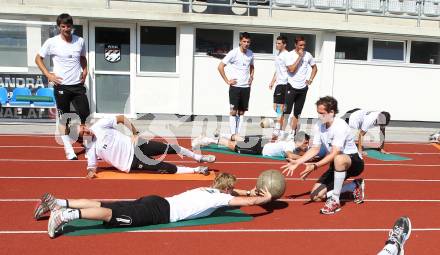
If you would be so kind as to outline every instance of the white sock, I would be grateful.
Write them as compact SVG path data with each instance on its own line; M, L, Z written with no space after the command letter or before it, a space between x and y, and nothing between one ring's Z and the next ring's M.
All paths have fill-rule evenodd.
M275 125L274 129L277 130L281 129L280 128L280 124L279 119L275 124Z
M178 166L177 165L177 170L176 174L182 174L195 173L195 168L190 167Z
M345 183L342 188L341 191L341 193L349 192L353 192L354 191L356 187L356 183L353 181L349 183Z
M383 248L384 249L377 254L379 255L397 255L398 253L398 247L394 244L388 244Z
M67 135L62 135L61 138L63 142L65 151L66 153L71 154L73 153L74 155L74 151L71 143L70 137Z
M243 123L243 116L241 115L239 116L237 116L237 121L236 134L239 135L240 133L241 128Z
M326 195L327 198L331 197L333 194L333 190L331 190L327 192Z
M237 125L236 118L236 116L230 116L229 120L230 132L231 134L235 134Z
M334 186L333 193L332 197L336 200L335 201L339 203L339 199L342 187L345 179L346 173L345 171L341 172L335 171L334 174Z
M194 152L183 147L180 147L180 151L179 154L184 156L189 157L197 161L199 161L202 157L202 155L195 153Z
M70 208L62 212L62 218L63 220L68 222L69 221L75 220L80 218L80 213L79 209L72 209Z
M67 207L67 200L63 199L56 199L56 205L58 205L58 206L63 208Z

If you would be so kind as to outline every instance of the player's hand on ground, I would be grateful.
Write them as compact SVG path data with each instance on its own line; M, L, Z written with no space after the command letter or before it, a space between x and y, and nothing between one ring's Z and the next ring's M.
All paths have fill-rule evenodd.
M57 85L61 84L62 80L62 78L57 76L53 73L49 73L47 76L48 81L54 83L56 85Z
M227 83L229 83L227 84L231 86L237 84L237 80L235 79L231 79L230 81L229 79Z
M91 179L96 178L96 170L88 170L87 176L86 177L87 179Z
M250 190L250 196L258 196L259 194L259 192L255 186L254 188Z
M283 171L281 172L287 176L292 176L294 172L299 165L300 164L294 163L289 163L287 164L282 166L281 168Z
M313 171L314 171L315 167L313 163L307 163L306 166L305 170L300 173L300 178L303 180L305 180L309 174Z

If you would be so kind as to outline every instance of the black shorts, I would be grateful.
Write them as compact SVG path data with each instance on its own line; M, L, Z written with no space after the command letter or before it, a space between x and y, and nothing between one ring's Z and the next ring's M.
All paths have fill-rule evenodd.
M112 219L108 222L104 222L103 224L108 227L131 227L144 226L169 223L170 217L170 206L167 200L159 196L151 195L153 196L146 196L133 201L122 201L105 203L101 201L101 207L111 209L112 211Z
M264 145L268 143L270 139L266 139L261 136L246 136L243 141L237 141L234 151L238 153L243 154L261 155Z
M173 174L177 172L177 167L176 165L159 160L155 160L154 156L170 154L176 154L180 152L180 147L176 145L166 144L161 142L143 139L139 137L138 144L135 148L133 159L131 166L131 170L152 171L156 172L161 173Z
M275 89L273 97L273 103L276 104L283 104L285 103L285 99L286 89L287 85L285 84L278 84Z
M250 94L250 87L246 87L244 88L240 87L230 86L229 91L229 98L230 106L232 110L247 111L248 109Z
M346 179L360 175L363 172L364 168L364 163L363 159L360 158L358 153L354 153L356 154L347 154L351 159L351 165L347 170L345 179ZM327 190L327 191L332 190L333 190L334 186L334 164L333 161L330 165L329 169L318 179L317 183L320 183L326 186Z
M70 110L70 104L72 104L75 110L75 113L79 115L81 122L81 124L85 124L87 118L90 114L89 102L86 93L86 87L82 84L78 84L76 85L60 85L54 86L54 95L60 120L68 121L65 117L63 119L63 114L73 113Z
M293 111L295 118L298 118L301 114L305 102L308 89L308 86L302 89L297 89L293 88L289 83L286 87L285 101L284 114L289 114Z

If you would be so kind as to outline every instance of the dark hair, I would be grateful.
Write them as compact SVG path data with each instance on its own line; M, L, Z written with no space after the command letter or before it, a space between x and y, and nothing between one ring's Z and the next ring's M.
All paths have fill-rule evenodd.
M62 24L73 25L73 19L70 15L66 13L63 13L58 16L56 22L58 27L59 26Z
M327 97L322 97L316 102L316 106L322 105L326 108L325 109L327 112L334 111L335 115L336 114L339 112L338 109L338 104L336 99L330 96L325 96Z
M376 119L376 123L379 125L387 126L389 124L390 120L391 117L389 112L383 111L379 114L377 121Z
M288 41L286 36L281 35L277 37L277 40L281 40L283 44L287 44L287 40Z
M242 32L244 33L240 33L239 41L240 39L240 42L243 38L250 39L250 34L246 32Z
M299 36L301 35L295 37L295 44L296 44L300 41L305 41L305 40L304 36Z
M344 116L343 116L340 118L345 119L346 122L349 123L349 121L351 114L359 110L361 110L360 108L357 108L350 110L345 113Z

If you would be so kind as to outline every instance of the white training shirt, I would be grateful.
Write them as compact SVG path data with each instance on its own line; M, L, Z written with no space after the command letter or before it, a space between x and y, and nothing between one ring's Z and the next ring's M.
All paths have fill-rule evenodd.
M292 152L296 149L295 144L293 141L276 141L278 142L273 142L265 144L263 147L262 154L263 156L280 157L286 157L286 153L287 151Z
M207 216L214 212L218 208L230 205L228 202L234 198L232 195L220 192L220 190L211 188L196 188L174 196L164 198L169 202L170 206L170 222L174 222L182 220L198 218Z
M304 55L295 73L288 72L288 81L293 88L298 89L302 89L306 87L307 86L306 81L308 77L308 74L309 66L313 66L316 64L314 59L313 57L309 52L305 51ZM293 65L295 63L299 56L295 50L291 50L287 56L286 63L287 66Z
M53 73L57 76L62 78L61 85L73 85L81 83L81 78L82 70L80 62L80 56L86 56L86 51L85 46L83 38L79 37L75 35L72 35L72 41L69 43L62 39L60 35L47 39L39 51L39 55L44 58L51 55L53 62Z
M352 128L360 130L367 132L370 128L374 127L374 125L378 117L381 112L377 111L375 111L358 110L354 112L350 115L349 122L349 126Z
M245 53L241 52L240 47L237 47L228 52L228 54L222 59L222 63L226 65L230 65L228 72L229 76L228 79L236 79L237 83L232 86L239 87L249 87L250 71L250 66L254 64L254 56L252 51L248 49Z
M105 118L101 119L92 125L91 129L95 137L93 142L87 150L88 168L97 168L97 157L112 165L118 169L125 172L129 172L132 164L134 152L134 146L131 140L131 138L123 134L117 130L117 121L115 116L110 118Z
M284 50L277 55L275 59L276 80L276 85L283 84L287 84L288 80L288 72L286 64L287 58L289 54L290 53L286 50Z
M331 126L327 129L325 124L322 124L319 120L313 129L313 147L317 147L323 144L328 152L330 152L332 147L334 146L340 149L343 154L351 154L358 153L358 149L355 143L353 135L350 128L346 122L339 117L335 117ZM359 155L361 158L363 156Z

